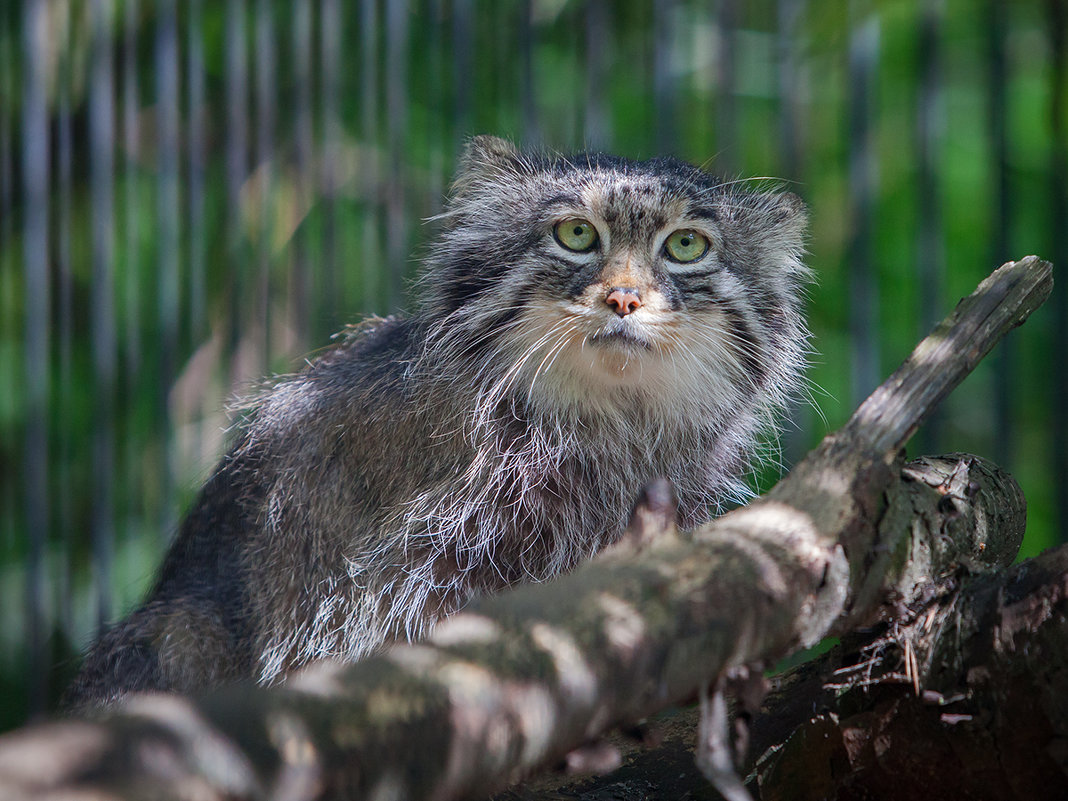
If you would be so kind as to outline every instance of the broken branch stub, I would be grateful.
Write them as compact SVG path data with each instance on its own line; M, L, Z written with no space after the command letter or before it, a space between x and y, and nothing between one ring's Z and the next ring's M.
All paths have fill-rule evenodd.
M781 504L792 509L799 518L806 518L825 540L839 544L849 559L851 593L845 607L851 611L843 626L864 615L861 607L880 577L871 564L872 553L893 552L906 532L899 529L881 530L878 524L887 501L882 492L900 467L900 450L932 410L964 379L1007 332L1024 322L1049 296L1053 287L1052 264L1030 255L1020 261L1006 263L992 273L920 342L903 364L866 399L841 429L831 434L764 497L749 506Z

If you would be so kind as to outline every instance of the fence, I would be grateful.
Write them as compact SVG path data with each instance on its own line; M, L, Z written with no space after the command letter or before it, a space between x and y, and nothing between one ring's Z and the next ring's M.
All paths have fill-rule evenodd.
M812 206L811 262L821 278L812 295L815 399L824 418L803 407L786 439L787 462L840 422L929 325L996 263L1034 251L1068 265L1068 146L1064 0L1009 4L997 0L669 2L430 0L387 2L23 0L0 7L0 685L0 729L50 705L97 627L129 608L144 590L179 516L225 444L225 400L265 372L298 370L303 355L360 315L401 310L420 245L432 231L457 150L471 133L495 132L532 146L605 149L639 157L672 152L728 175L780 176ZM1052 307L1011 338L919 436L922 450L967 450L992 456L1016 473L1032 504L1027 551L1068 538L1068 296L1059 282Z

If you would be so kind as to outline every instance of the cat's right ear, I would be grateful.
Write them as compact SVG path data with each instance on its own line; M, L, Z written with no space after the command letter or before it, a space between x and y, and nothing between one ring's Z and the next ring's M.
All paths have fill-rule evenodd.
M468 141L461 156L461 170L481 164L502 166L514 163L520 156L518 149L510 142L500 137L489 135L476 135Z
M468 141L460 157L456 174L453 181L451 194L454 199L464 194L477 184L500 177L502 173L514 172L523 160L521 154L513 144L504 139L490 135L478 135Z

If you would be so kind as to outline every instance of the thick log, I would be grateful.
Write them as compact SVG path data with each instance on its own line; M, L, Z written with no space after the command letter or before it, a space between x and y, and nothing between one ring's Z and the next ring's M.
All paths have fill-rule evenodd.
M827 655L786 675L753 729L756 759L752 779L764 801L806 798L862 798L880 801L907 798L988 798L1009 801L1054 801L1068 796L1068 546L1061 546L1000 573L967 578L956 572L931 583L928 598L885 628L849 638Z
M926 672L915 677L927 687L925 652L921 646L908 650L900 645L907 621L923 620L929 626L928 609L943 602L948 587L963 589L962 600L974 587L989 587L986 574L1012 564L1026 523L1023 496L1014 480L991 463L969 455L953 454L937 458L923 457L907 464L891 491L897 496L896 509L883 517L881 529L902 528L910 533L889 571L878 615L888 623L850 637L856 647L840 648L773 681L776 687L750 725L751 761L760 765L750 778L762 780L760 798L832 798L826 772L848 764L842 732L829 744L820 740L830 720L839 714L855 727L863 712L875 706L875 699L866 695L867 680L884 681L899 695L916 698L904 655L909 652ZM610 736L622 767L604 776L574 776L563 770L549 771L495 797L497 801L545 801L562 798L580 798L584 801L646 801L650 799L717 798L694 763L699 711L691 706L648 721L638 730ZM930 753L929 767L938 763L917 731L911 731L912 741L900 744L905 754ZM879 791L900 787L881 772L874 783ZM837 699L846 681L858 690L844 704ZM905 793L898 797L959 797L950 793ZM868 787L867 777L857 776L853 788ZM1047 669L1068 671L1068 656L1058 666ZM1063 578L1049 590L1056 596L1062 589ZM941 632L952 631L952 622L934 627ZM890 630L897 632L895 643L886 644ZM1068 727L1068 705L1059 723ZM844 772L837 777L844 787L850 777ZM957 672L964 676L970 671L967 661ZM1017 640L1017 651L1032 650ZM943 739L936 725L933 738ZM972 608L963 600L955 607ZM993 668L984 658L981 668Z
M321 664L279 688L232 687L201 699L141 696L102 720L53 722L0 738L0 780L14 797L71 796L78 791L96 798L461 798L491 791L601 733L693 696L699 686L739 665L769 662L823 636L837 620L868 620L906 533L879 527L896 502L891 487L899 483L898 451L930 407L949 392L1008 329L1021 322L1050 293L1050 265L1031 258L1001 267L937 329L837 435L833 435L763 499L714 521L688 538L668 532L634 556L624 548L547 585L519 587L445 621L427 643L403 647L354 665Z

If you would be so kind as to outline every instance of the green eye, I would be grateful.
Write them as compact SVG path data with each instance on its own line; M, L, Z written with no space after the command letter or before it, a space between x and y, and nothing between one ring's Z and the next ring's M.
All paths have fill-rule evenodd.
M665 241L665 250L668 258L675 262L686 263L696 261L706 254L710 245L709 240L703 235L692 230L685 229L673 232Z
M576 252L585 252L591 250L598 243L598 235L594 226L586 220L579 218L573 218L560 221L555 225L553 230L555 238L563 247Z

